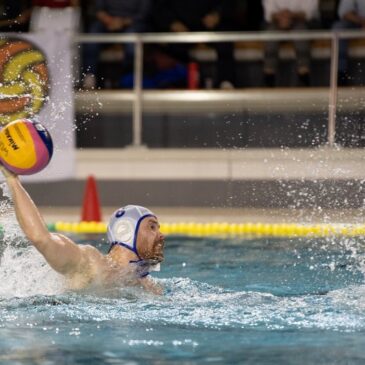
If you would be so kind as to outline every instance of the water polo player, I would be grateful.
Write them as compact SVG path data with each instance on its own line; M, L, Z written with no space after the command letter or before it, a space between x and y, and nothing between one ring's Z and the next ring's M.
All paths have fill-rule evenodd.
M65 276L68 288L76 290L88 288L107 288L126 285L141 286L147 290L156 294L162 294L162 288L150 278L149 272L157 267L159 263L163 261L164 237L160 231L157 217L148 209L138 206L129 205L116 211L111 218L108 228L108 236L111 246L108 254L104 255L91 245L78 245L69 238L61 234L49 232L45 223L38 209L22 185L17 175L0 165L13 199L17 219L21 228L28 239L43 256L52 268Z

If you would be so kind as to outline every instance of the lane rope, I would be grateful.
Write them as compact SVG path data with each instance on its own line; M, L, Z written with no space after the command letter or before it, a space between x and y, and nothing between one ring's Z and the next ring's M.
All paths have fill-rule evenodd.
M219 222L207 223L185 222L177 222L175 223L161 223L161 231L166 235L175 235L205 237L223 236L234 237L318 237L341 236L353 237L354 236L365 236L365 224L305 224L283 223L275 223L271 224L265 223L237 223ZM67 222L59 221L48 225L49 229L56 232L71 233L98 234L106 234L107 223L101 222Z

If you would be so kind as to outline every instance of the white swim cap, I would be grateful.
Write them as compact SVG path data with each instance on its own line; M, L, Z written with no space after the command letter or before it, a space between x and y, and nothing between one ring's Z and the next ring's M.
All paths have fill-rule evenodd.
M108 239L111 244L110 249L117 244L127 248L131 250L140 258L137 249L137 237L139 226L142 220L147 217L156 215L150 211L150 210L144 207L135 205L128 205L121 208L114 212L109 221L107 229L107 235Z

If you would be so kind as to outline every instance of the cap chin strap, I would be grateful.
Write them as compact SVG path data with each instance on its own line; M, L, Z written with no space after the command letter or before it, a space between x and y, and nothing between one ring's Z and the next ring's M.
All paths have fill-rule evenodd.
M113 242L110 247L109 252L110 252L112 248L116 245L126 248L131 251L136 255L138 259L136 260L130 260L129 263L137 265L136 268L136 273L139 278L143 278L148 276L150 274L149 270L150 266L147 261L143 259L139 256L138 252L129 246L123 243L117 242Z
M110 247L108 253L110 253L113 247L117 245L125 248L133 252L138 258L138 260L142 260L142 259L139 255L135 246L131 247L125 243L119 242L115 241L117 242L112 242Z

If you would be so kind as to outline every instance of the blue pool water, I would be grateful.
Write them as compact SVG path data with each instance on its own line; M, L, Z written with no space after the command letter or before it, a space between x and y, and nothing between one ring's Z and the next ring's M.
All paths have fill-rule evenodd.
M165 296L157 297L132 288L105 293L74 293L65 291L62 285L62 278L49 269L39 254L14 232L1 240L0 287L0 364L202 364L243 363L256 364L363 364L365 360L365 326L364 239L264 239L236 240L177 238L168 238L166 245L166 259L161 272L154 275L165 287ZM94 237L93 243L102 250L106 249L101 237ZM86 242L86 237L78 237L80 244Z

